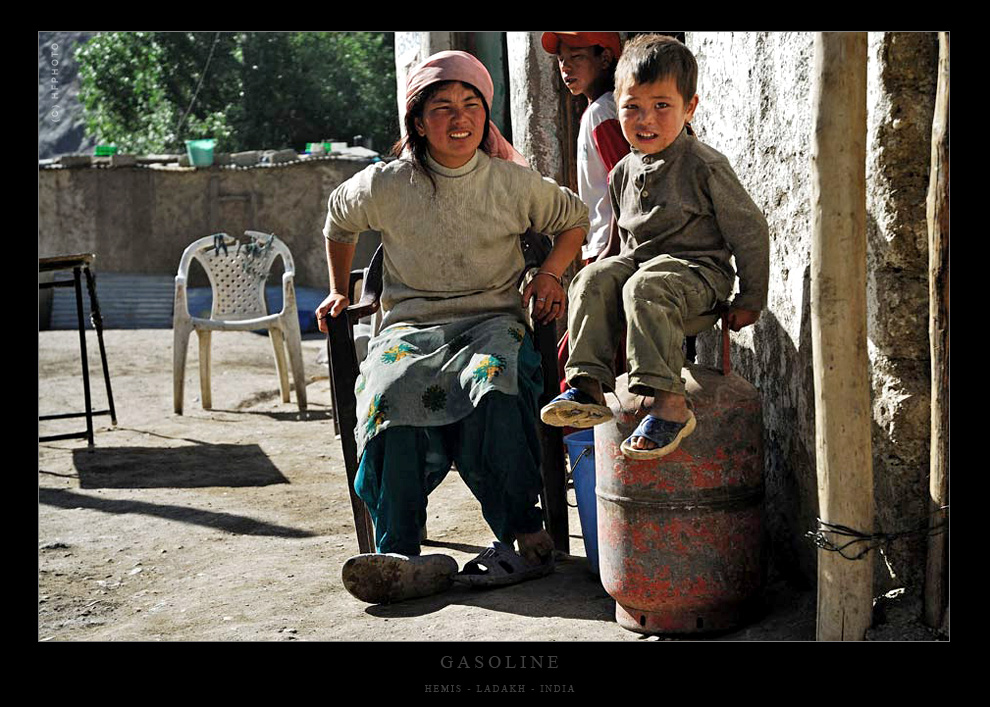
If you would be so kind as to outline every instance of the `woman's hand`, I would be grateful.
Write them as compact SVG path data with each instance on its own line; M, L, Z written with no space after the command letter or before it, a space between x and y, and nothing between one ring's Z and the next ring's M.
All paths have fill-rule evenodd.
M564 316L566 296L559 273L563 272L578 254L585 237L585 228L576 227L555 235L553 242L553 246L539 270L524 290L523 295L523 306L528 307L532 299L532 316L534 322L545 324Z
M564 316L566 295L562 286L552 274L541 270L532 279L523 292L522 296L523 306L527 308L532 300L532 318L542 324L546 324Z
M335 318L350 305L350 300L346 295L339 293L331 292L317 308L315 312L317 319L319 330L323 333L328 333L327 323L326 321L327 317Z
M342 243L326 238L326 255L328 268L329 284L330 293L318 307L315 311L319 330L324 333L328 333L326 317L335 318L351 304L348 297L340 292L340 287L346 290L350 275L350 269L356 247L354 243Z

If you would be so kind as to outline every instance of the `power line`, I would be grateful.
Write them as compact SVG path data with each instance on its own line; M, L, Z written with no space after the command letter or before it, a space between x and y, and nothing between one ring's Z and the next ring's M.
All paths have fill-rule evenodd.
M176 139L178 139L183 123L191 111L204 80L213 56L221 32L216 32L210 51L203 69L201 73L201 77L188 107L180 120L176 129Z

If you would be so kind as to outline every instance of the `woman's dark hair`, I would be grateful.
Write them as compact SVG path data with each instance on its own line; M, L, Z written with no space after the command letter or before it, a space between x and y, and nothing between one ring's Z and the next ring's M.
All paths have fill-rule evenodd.
M436 184L426 162L427 148L427 138L419 134L416 128L415 121L422 118L426 103L441 89L453 83L459 83L471 90L480 98L485 110L484 130L481 143L481 149L488 153L488 143L490 119L490 108L479 90L470 84L458 81L441 81L429 85L413 98L405 116L405 135L392 146L392 156L401 157L406 150L412 155L416 164L427 176L435 188Z

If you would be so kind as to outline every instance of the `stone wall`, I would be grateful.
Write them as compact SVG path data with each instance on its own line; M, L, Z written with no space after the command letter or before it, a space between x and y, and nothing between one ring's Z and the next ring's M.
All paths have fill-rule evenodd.
M248 168L221 166L198 168L159 165L118 167L100 166L44 167L39 170L39 256L84 252L97 253L96 271L144 274L174 274L184 248L195 239L221 230L240 238L246 228L274 233L288 245L295 262L297 287L328 288L328 278L322 229L326 216L326 201L333 188L370 163L368 159L342 157L298 161ZM367 262L367 250L375 246L374 238L363 238L355 262Z
M868 247L868 328L873 380L873 446L877 529L889 532L905 529L927 512L931 417L928 269L928 241L926 202L930 173L931 137L937 79L938 45L936 33L870 33L867 179ZM876 578L887 586L919 585L923 580L926 537L915 535L890 545L885 572L882 566Z
M771 232L771 280L768 309L755 326L733 335L732 358L737 369L761 390L764 407L768 522L777 567L814 582L817 552L804 533L816 527L817 493L810 307L812 86L813 33L690 33L685 40L698 57L700 101L694 123L700 138L727 155L745 186L767 215ZM926 512L929 434L929 393L926 198L938 44L934 33L870 33L867 181L869 299L868 328L873 397L873 465L877 530L888 532L913 527ZM925 543L921 535L895 542L877 558L876 594L898 587L919 588L923 578ZM715 362L715 337L705 336L701 346L703 360Z
M564 156L561 144L562 116L559 99L561 79L552 57L548 55L541 45L541 32L510 32L507 36L507 49L509 58L510 96L513 138L514 145L534 169L566 186Z

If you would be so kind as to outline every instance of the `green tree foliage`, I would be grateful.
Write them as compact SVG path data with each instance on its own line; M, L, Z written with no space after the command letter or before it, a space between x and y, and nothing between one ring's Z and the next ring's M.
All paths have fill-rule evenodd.
M392 34L388 33L302 32L197 33L179 32L111 32L94 36L77 54L82 82L80 95L87 117L87 130L102 142L115 142L124 151L145 153L180 151L186 139L214 137L220 151L291 148L302 150L307 142L331 139L350 140L355 134L370 137L378 150L384 151L398 138Z

